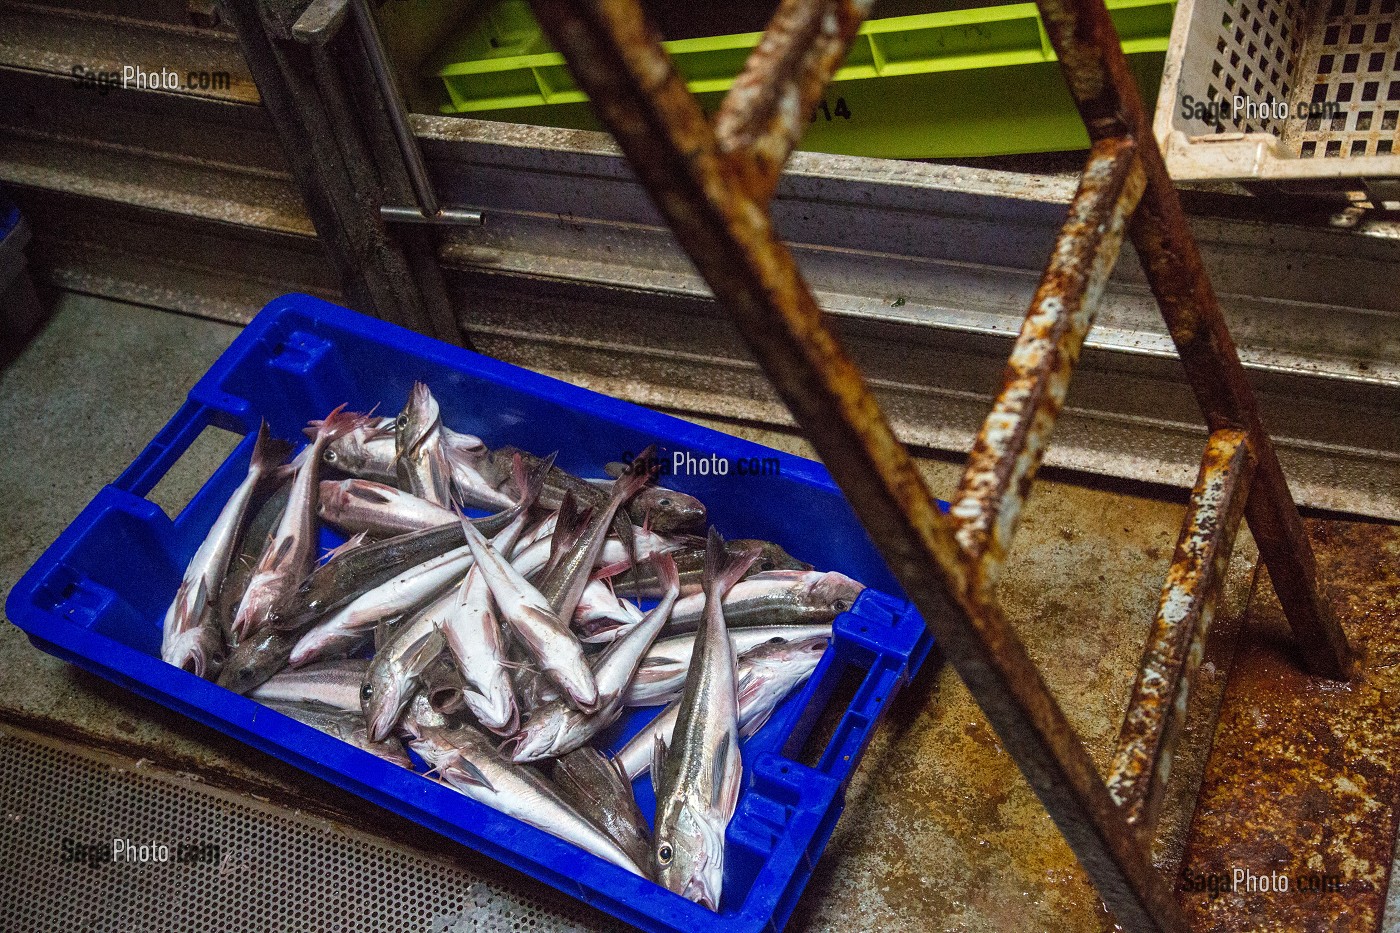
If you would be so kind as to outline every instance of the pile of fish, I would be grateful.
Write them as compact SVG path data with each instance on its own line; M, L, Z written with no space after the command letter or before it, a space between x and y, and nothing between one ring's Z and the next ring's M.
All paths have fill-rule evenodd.
M473 798L718 911L727 825L735 810L743 774L739 742L761 728L778 704L809 678L828 645L833 619L851 606L863 585L841 574L818 572L769 542L699 537L707 512L697 498L655 485L650 453L608 470L613 479L581 479L526 451L487 444L444 426L434 395L419 382L396 419L336 410L305 428L310 441L289 464L290 446L260 429L246 474L193 557L164 620L162 658L405 767L415 768ZM602 750L610 728L632 707L665 707L613 755ZM650 770L657 803L653 830L638 809L631 782ZM319 528L324 523L348 536L343 546L318 556Z

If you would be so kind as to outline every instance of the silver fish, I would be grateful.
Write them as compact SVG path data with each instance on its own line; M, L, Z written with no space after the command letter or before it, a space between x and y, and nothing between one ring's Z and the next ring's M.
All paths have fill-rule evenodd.
M656 881L673 892L718 912L721 896L726 828L737 806L742 772L740 752L735 660L721 605L725 596L759 555L757 549L730 557L717 531L710 529L703 583L705 602L702 625L678 709L677 720L669 746L658 736L653 747L652 779L657 801L654 858Z
M339 481L321 481L318 506L320 517L328 523L348 533L364 532L375 537L389 537L427 530L457 521L457 515L451 510L389 485L364 479L352 479Z
M228 573L244 522L257 487L282 462L290 448L283 442L271 439L265 421L260 428L251 455L248 471L220 512L209 532L186 567L185 574L163 621L161 655L165 661L201 677L216 676L223 661L224 638L217 611L217 599Z
M595 709L598 702L597 685L584 656L582 646L567 626L554 612L546 598L532 585L469 524L463 524L468 543L502 617L546 675L557 684L578 708L587 711Z
M470 547L464 545L404 571L390 580L366 592L318 622L299 639L289 661L292 666L299 667L313 661L348 654L372 634L376 626L384 620L409 614L457 583L472 565L473 559Z
M276 674L245 695L263 702L316 703L355 713L361 711L361 688L368 665L367 661L360 659L345 659L310 665L298 670L285 670Z
M323 464L355 477L390 484L397 482L395 424L394 418L377 418L366 414L360 426L333 442L322 455ZM305 431L312 437L319 422L312 422Z
M590 815L598 824L638 865L648 865L651 859L651 830L637 805L632 787L614 761L593 747L585 746L564 755L555 762L553 776L555 784L565 799L581 812Z
M368 737L363 719L358 712L349 712L316 705L277 702L264 702L267 707L397 765L412 770L413 763L404 750L402 743L393 737L381 742L371 741Z
M420 610L384 645L378 650L365 673L360 696L370 741L381 741L390 736L407 706L422 684L423 674L446 648L441 628L446 618L456 610L456 593L449 590Z
M673 702L682 692L696 639L696 635L680 635L659 640L654 644L641 664L625 696L625 704L630 707L664 705ZM767 626L730 630L730 638L735 654L742 660L752 650L762 645L777 644L815 637L829 638L832 630L830 623L817 625Z
M396 468L400 487L436 505L447 508L452 500L452 484L451 469L442 446L440 409L427 386L415 381L405 406L396 421ZM508 500L498 506L507 507L512 503Z
M739 658L737 669L738 718L741 738L751 737L766 723L777 706L808 679L815 670L830 643L827 635L814 635L798 639L759 645ZM617 753L615 760L630 781L648 772L652 765L653 750L658 736L669 743L680 706L677 700L671 703Z
M623 699L639 665L664 625L679 595L679 579L674 562L667 554L657 558L658 572L670 587L662 599L640 622L615 641L596 659L593 668L599 696L598 709L592 713L583 713L563 701L547 703L528 712L519 733L502 746L501 751L517 763L525 763L562 755L580 747L618 719L624 707Z
M314 564L316 553L318 474L322 454L329 444L361 423L361 416L346 413L338 407L318 426L315 440L298 456L286 507L275 531L265 547L240 605L233 624L234 631L240 641L262 628L273 605L286 593L294 589L309 572Z
M605 506L595 512L575 544L567 552L555 554L539 585L539 590L553 607L555 615L562 619L573 619L580 598L608 538L608 532L619 509L648 483L649 475L639 471L634 474L624 474L614 481Z
M653 538L663 538L674 556L680 571L682 595L687 596L700 592L705 549L703 539L687 536L666 539L649 531ZM619 572L611 578L616 589L624 594L640 598L658 598L661 592L660 585L652 571L642 561L646 546L640 528L637 533L638 567L635 571L624 565L616 568ZM732 554L757 545L763 550L750 571L750 575L773 570L813 570L812 565L794 558L778 544L768 541L749 539L734 539L726 542L727 551Z
M474 565L468 572L459 589L455 610L445 619L442 630L450 653L455 660L464 682L462 700L485 728L498 734L512 734L517 727L519 712L509 673L505 665L506 649L494 610L490 589L480 569ZM526 528L527 512L523 509L519 517L492 539L492 546L500 553L509 553ZM528 508L538 494L542 472L537 472L535 482L527 482L522 503Z
M839 614L849 610L864 589L864 585L839 572L801 571L769 571L752 575L736 584L724 600L724 614L728 625L734 628L767 625L831 623ZM701 624L705 602L703 594L683 597L678 603L666 632L667 636L695 631Z
M469 726L448 729L423 726L417 716L406 718L416 735L409 744L432 767L442 782L470 798L575 845L590 853L642 877L646 875L632 858L592 821L570 806L546 780L528 767L513 765L502 760L484 734Z
M444 426L441 430L443 453L449 465L452 487L458 499L465 504L485 508L499 508L501 500L511 501L509 490L498 490L492 480L494 473L489 452L482 441L477 437L452 431ZM517 484L517 489L524 489Z

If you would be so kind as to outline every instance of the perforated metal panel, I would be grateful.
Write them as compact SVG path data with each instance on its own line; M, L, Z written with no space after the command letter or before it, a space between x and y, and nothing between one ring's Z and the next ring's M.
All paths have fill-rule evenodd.
M282 809L138 764L52 743L26 733L0 729L0 929L9 933L182 933L186 931L336 933L423 931L430 933L537 933L615 928L606 917L484 880L458 865L393 845L354 829ZM157 861L158 850L148 848L146 861L110 861L114 839L166 848L167 861ZM65 860L79 844L95 846L107 855L92 862ZM190 845L218 845L217 857L207 862L180 862L182 855L210 856L207 849L189 850Z

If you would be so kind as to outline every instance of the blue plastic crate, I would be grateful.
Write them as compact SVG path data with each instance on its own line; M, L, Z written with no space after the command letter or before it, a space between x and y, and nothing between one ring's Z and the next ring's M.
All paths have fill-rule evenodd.
M820 465L480 356L306 296L292 295L270 302L196 385L178 412L119 478L100 493L13 589L5 610L36 646L497 859L640 928L653 931L777 931L789 916L843 809L846 786L884 710L927 655L932 642L919 615L905 601L876 591L897 592L893 580L837 488ZM206 426L212 425L248 435L264 417L279 437L299 440L302 425L343 402L358 410L396 411L417 378L431 385L448 424L497 446L508 443L543 454L558 450L560 466L595 476L601 465L656 441L663 449L738 458L778 458L777 476L670 476L667 484L700 497L725 536L769 538L822 569L840 570L871 586L836 622L834 642L805 688L779 708L768 725L744 745L744 788L729 831L722 910L716 914L525 824L158 660L161 620L186 564L245 470L253 439L247 436L173 522L145 496ZM612 734L614 749L657 711L635 710ZM837 720L824 748L805 749L816 723ZM649 819L654 804L645 777L638 782L638 800Z

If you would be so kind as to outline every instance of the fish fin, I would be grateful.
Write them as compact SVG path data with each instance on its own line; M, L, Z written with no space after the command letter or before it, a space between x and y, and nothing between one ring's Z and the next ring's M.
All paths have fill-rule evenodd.
M656 569L663 593L669 594L673 593L678 596L680 591L680 580L678 568L674 559L669 553L660 553L651 557L651 562Z
M657 734L654 738L652 751L650 772L654 793L659 803L662 793L661 783L663 768L669 751L667 744L661 735Z
M367 532L361 531L351 537L341 544L326 551L320 560L321 565L327 564L332 560L347 553L364 544L367 539Z
M446 502L452 501L453 481L453 472L450 465L440 447L437 451L428 457L429 476L434 492L434 497Z
M387 504L392 501L391 497L380 490L391 488L371 481L350 481L346 488L346 494L351 497L375 504Z
M205 577L201 576L191 605L192 617L197 619L203 614L209 602L210 594L207 581Z
M412 676L419 676L434 661L446 646L445 638L437 628L433 628L407 647L404 656L405 669Z
M613 577L626 572L631 569L632 565L631 561L627 560L622 560L599 567L595 568L591 575L591 579L598 580L609 580Z
M736 684L736 700L741 707L746 700L751 701L761 687L761 679L754 675L752 665L741 665L745 669Z
M631 519L624 509L619 508L613 517L611 530L618 536L624 548L625 558L629 565L635 565L637 561L636 540L635 531Z
M318 437L323 438L329 443L367 423L368 416L361 413L346 411L346 405L342 404L336 408L322 421L317 430Z
M289 536L284 538L278 546L276 551L272 558L270 567L277 568L281 566L295 544L294 536Z
M496 790L484 773L474 764L459 754L454 761L439 769L441 776L450 781L455 777L465 783L482 787L494 793Z
M549 474L553 468L557 456L557 451L549 455L538 463L534 470L530 471L521 487L520 506L526 509L533 507L544 488ZM521 461L519 454L515 454L515 461Z
M748 738L755 734L765 726L772 716L776 708L775 706L770 706L741 727L740 735L744 738Z
M649 484L654 481L659 470L659 462L656 456L656 444L647 447L629 466L621 476L616 477L612 485L611 499L617 502L619 508Z
M703 591L708 595L713 593L722 598L745 574L759 555L759 547L750 547L732 555L727 552L724 541L717 529L711 526L708 536L702 582Z
M262 420L250 458L250 470L265 474L274 470L284 462L293 446L288 442L272 437L267 422Z
M563 555L568 554L584 533L593 511L591 505L580 510L570 490L566 492L560 506L554 531L551 537L549 558L540 575L541 579L551 572Z
M716 756L712 788L712 802L716 810L725 815L726 819L732 815L736 807L742 776L742 768L737 741L731 735L728 741L723 744L723 753ZM731 760L734 766L730 767Z

